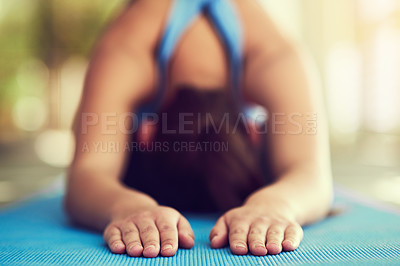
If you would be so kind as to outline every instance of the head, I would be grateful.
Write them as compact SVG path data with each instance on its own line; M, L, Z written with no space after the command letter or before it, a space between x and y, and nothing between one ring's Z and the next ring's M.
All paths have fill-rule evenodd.
M239 205L250 193L264 184L265 180L260 168L259 152L251 140L251 128L247 125L244 117L240 112L231 95L227 90L201 90L187 86L179 88L175 99L158 113L159 121L155 126L148 126L145 121L139 135L139 140L151 143L159 143L169 149L147 151L142 165L154 175L160 175L160 179L168 180L167 185L180 187L180 193L188 192L187 197L197 197L200 201L206 197L210 198L216 209L226 210ZM208 189L208 193L200 191ZM186 197L182 197L183 202Z

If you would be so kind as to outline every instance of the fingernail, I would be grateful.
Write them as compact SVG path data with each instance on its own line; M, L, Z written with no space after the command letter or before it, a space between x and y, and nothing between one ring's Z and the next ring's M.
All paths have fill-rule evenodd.
M146 247L145 250L155 250L155 246L154 245L150 245Z
M234 247L241 249L246 249L246 246L242 244L236 244L236 246Z
M116 244L113 244L113 248L116 249L121 247L122 246L118 243L114 243Z
M212 236L211 240L215 239L218 235L219 234L216 234Z
M293 247L293 245L292 241L288 240L284 240L283 244L285 242L289 243L290 246Z
M138 250L142 248L138 245L132 245L128 247L128 251L131 251L129 252L134 251L134 249Z
M172 245L168 244L164 246L162 250L164 250L162 251L168 250L173 248Z
M266 248L264 245L256 244L255 243L254 248Z

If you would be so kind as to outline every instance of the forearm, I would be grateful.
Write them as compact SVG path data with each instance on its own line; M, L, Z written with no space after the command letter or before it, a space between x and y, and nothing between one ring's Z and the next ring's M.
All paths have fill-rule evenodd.
M273 175L278 179L275 183L254 193L247 199L246 203L271 203L288 209L294 216L297 222L302 225L315 221L324 217L328 211L332 200L332 180L330 170L328 136L322 105L322 98L319 92L319 85L312 70L311 63L307 57L292 45L286 46L282 45L282 52L271 59L271 56L266 58L267 66L261 67L262 71L254 86L264 93L259 97L271 116L268 122L267 148Z
M331 178L329 171L325 171L315 170L311 164L302 164L282 174L276 182L255 192L248 197L245 204L272 204L279 208L285 208L289 212L299 224L304 225L322 219L328 212L331 205L333 194Z
M116 179L94 171L81 171L71 169L69 176L66 196L65 197L65 208L70 217L76 222L85 226L96 229L101 230L113 219L128 214L133 211L146 206L156 206L157 202L149 196L138 191L125 187Z

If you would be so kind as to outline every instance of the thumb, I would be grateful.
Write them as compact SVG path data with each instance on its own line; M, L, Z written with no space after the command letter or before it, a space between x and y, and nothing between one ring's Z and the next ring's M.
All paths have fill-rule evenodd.
M211 231L209 237L211 243L211 247L214 248L221 248L227 245L228 241L228 228L224 216L223 216L219 218L214 226Z
M189 249L193 247L194 245L194 234L189 222L188 221L185 217L181 215L180 219L179 217L177 228L178 228L178 234L179 246L183 248L187 248Z

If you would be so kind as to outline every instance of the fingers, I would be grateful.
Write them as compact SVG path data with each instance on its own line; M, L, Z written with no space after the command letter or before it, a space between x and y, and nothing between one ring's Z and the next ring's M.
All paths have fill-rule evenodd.
M184 248L192 248L194 244L194 236L193 231L187 219L175 211L168 210L163 209L161 215L153 216L148 214L139 216L116 223L111 223L104 231L104 239L112 253L124 253L125 251L131 256L157 257L160 252L162 256L173 256L176 252L179 245ZM228 241L231 249L234 254L241 255L247 254L249 250L254 255L263 256L267 254L275 255L283 251L291 251L296 249L299 245L303 237L303 231L300 225L294 222L279 220L272 220L263 216L249 219L242 215L237 215L228 217L225 215L220 217L213 228L210 233L211 248L221 248L227 245Z
M281 224L272 224L268 229L266 238L267 240L267 245L266 245L268 253L274 255L279 254L282 250L282 244L281 244L284 239L284 233L285 227Z
M122 234L122 239L125 244L127 254L134 257L141 256L143 251L143 246L142 246L140 238L138 229L135 224L131 223L132 222L128 222L124 224L123 224L121 228Z
M115 253L120 254L125 252L125 245L122 240L121 232L118 227L114 225L110 225L105 229L103 237L105 241L109 247L112 253Z
M292 224L287 227L284 234L284 241L282 242L283 250L286 251L292 251L296 249L299 245L303 237L303 231L300 225L296 224Z
M188 221L180 213L173 209L168 207L158 207L150 211L145 211L139 212L124 219L115 221L109 224L104 231L104 239L107 243L113 253L126 253L131 256L157 257L160 252L162 256L173 256L176 252L178 248L178 244L185 248L192 248L194 245L194 235L191 227Z
M177 225L178 231L178 239L179 245L180 247L189 249L193 247L194 245L194 234L192 229L189 223L185 217L182 216L181 215Z
M250 228L248 236L248 244L250 251L253 255L262 256L266 255L267 253L266 244L265 244L267 229L268 227L266 223L262 220L258 220L253 223L250 227Z
M230 247L233 253L237 255L243 255L247 254L248 250L247 243L247 238L249 230L249 223L241 219L234 219L229 226L229 239Z
M265 216L261 216L251 219L245 218L239 215L232 216L227 215L221 216L210 233L211 246L214 248L222 248L228 239L231 251L237 255L244 255L249 251L254 255L259 256L263 256L268 254L273 255L279 254L283 251L291 251L296 249L299 245L303 236L303 232L300 225L291 221L279 219L272 219Z
M156 225L158 229L160 237L161 243L161 255L164 256L173 256L176 252L178 248L178 236L177 223L174 218L173 220L169 217L163 217L161 218L156 220Z
M142 219L137 222L136 224L139 231L141 241L143 244L143 256L148 257L156 257L158 254L160 250L160 239L158 230L154 222L154 220L147 218L146 219Z
M215 225L212 229L210 233L209 238L211 243L211 247L214 248L221 248L227 245L228 241L228 228L226 224L225 218L226 217L222 216L217 221Z

